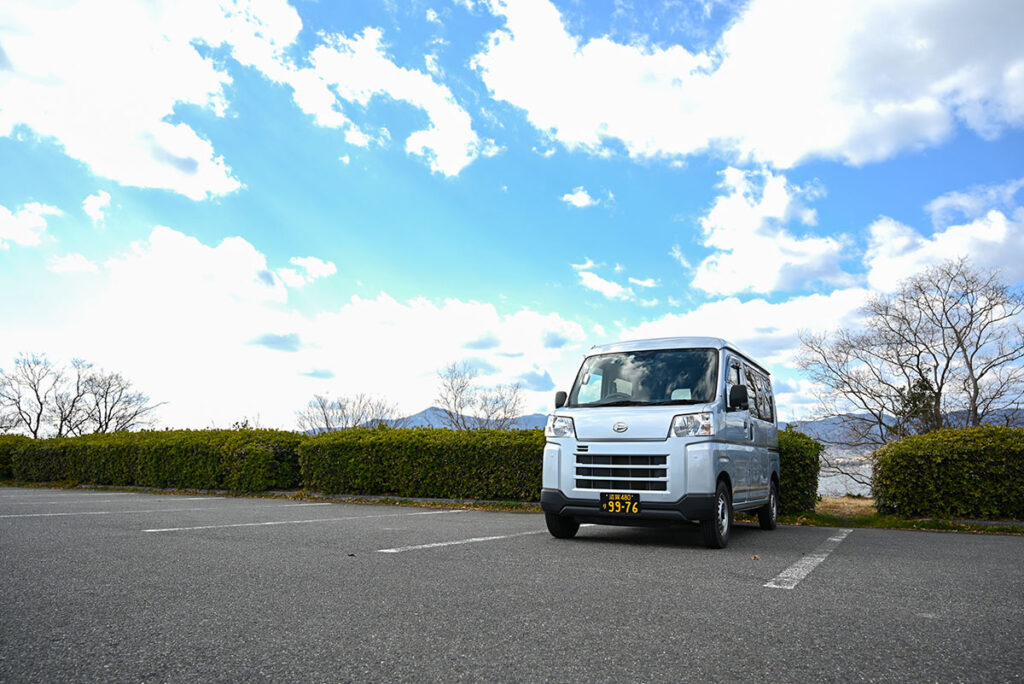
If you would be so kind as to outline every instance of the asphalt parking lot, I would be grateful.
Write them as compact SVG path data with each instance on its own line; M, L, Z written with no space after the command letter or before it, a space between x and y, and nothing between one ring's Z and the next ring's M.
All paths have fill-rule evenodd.
M369 680L572 681L733 681L741 679L796 681L1020 681L1024 674L1024 538L883 530L782 527L772 532L737 525L728 549L707 551L696 527L664 530L589 526L573 540L551 539L539 514L74 490L0 488L0 681L365 681Z

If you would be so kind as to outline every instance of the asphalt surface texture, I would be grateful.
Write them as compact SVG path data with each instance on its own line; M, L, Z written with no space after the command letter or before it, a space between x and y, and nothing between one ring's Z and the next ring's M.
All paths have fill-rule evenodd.
M1021 681L1024 676L1024 537L858 529L783 527L767 533L752 525L737 525L726 550L707 550L696 526L664 529L587 526L571 541L549 537L541 514L200 496L0 487L0 682L385 681Z

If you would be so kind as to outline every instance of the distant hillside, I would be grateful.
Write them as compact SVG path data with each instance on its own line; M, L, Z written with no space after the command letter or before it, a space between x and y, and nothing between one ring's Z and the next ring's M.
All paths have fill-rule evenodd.
M430 407L399 421L407 427L444 427L444 411L437 407ZM546 425L547 414L536 413L523 416L516 421L516 429L541 429Z

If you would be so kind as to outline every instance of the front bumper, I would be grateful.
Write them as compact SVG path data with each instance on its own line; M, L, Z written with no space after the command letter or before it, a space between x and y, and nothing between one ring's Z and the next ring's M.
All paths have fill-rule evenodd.
M641 511L639 515L629 517L605 513L600 509L598 501L567 498L561 491L550 489L541 489L541 508L546 512L574 518L582 522L639 526L668 524L713 519L715 511L715 494L688 494L673 502L653 502L641 501Z

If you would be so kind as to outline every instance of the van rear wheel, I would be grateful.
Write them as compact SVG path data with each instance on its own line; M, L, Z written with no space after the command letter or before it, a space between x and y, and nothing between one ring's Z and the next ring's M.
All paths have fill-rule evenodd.
M578 531L580 523L573 518L558 515L554 513L546 512L545 517L547 528L551 535L557 538L566 539L574 537Z
M714 516L710 519L701 521L700 526L705 544L708 548L720 549L726 547L732 527L733 511L730 489L724 481L720 481L717 486L714 507Z
M771 480L769 500L766 505L757 510L761 530L774 530L777 526L778 504L778 486L774 478Z

